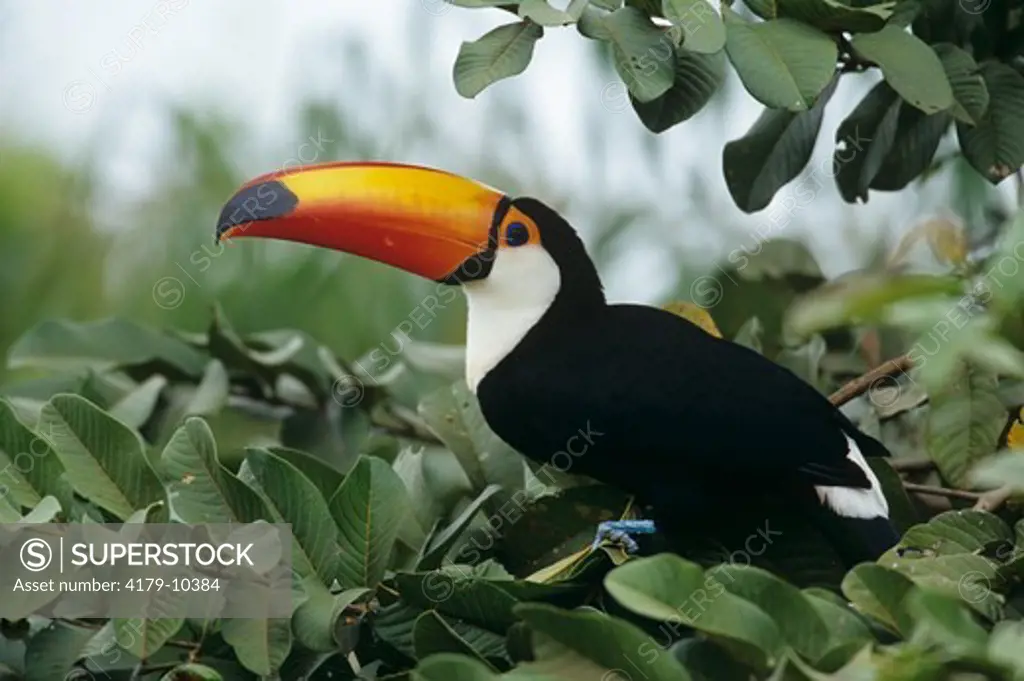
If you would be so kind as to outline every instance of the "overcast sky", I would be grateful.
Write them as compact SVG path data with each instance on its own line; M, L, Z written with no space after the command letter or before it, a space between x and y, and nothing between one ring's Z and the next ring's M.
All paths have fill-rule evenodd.
M494 86L472 101L457 96L451 81L451 67L461 40L471 40L509 18L501 11L454 8L438 0L216 0L109 0L99 3L0 0L0 120L8 136L50 146L70 159L83 152L101 135L106 174L127 193L144 191L166 158L165 105L219 109L244 123L254 151L273 147L285 132L293 132L296 105L309 92L336 98L359 97L359 89L373 83L339 83L339 37L354 32L367 36L372 59L385 64L398 79L427 87L438 121L467 148L488 154L487 103L500 92L512 93L529 104L529 139L501 150L513 163L538 164L560 186L528 188L534 196L563 195L599 180L609 191L657 206L666 225L679 225L688 213L679 183L693 169L703 177L707 198L728 223L742 225L741 232L720 233L711 225L683 225L670 236L711 258L751 239L766 227L771 209L747 217L731 204L721 174L721 147L725 140L743 135L761 109L745 92L733 98L727 111L705 113L657 138L661 161L655 165L635 150L648 137L617 89L599 79L581 37L572 28L547 31L526 74ZM840 247L839 226L853 225L869 236L881 230L892 240L922 215L914 197L875 194L867 206L842 205L828 177L813 205L794 216L786 230L811 236L811 245L831 275L858 265L863 253ZM672 266L654 237L637 239L611 278L611 295L642 300L657 295L659 282L635 274ZM843 84L829 109L813 162L827 169L835 126L849 110L862 83ZM596 122L609 152L599 166L580 152L595 128L580 125L582 118ZM429 61L411 57L409 22L430 42ZM396 112L366 112L384 126ZM240 169L254 174L267 168L246 166L252 159L239 159ZM394 158L430 164L432 158Z

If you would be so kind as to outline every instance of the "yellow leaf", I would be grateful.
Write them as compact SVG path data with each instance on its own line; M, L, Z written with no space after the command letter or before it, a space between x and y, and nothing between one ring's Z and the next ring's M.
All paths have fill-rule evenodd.
M683 318L695 324L711 335L721 338L722 335L710 314L706 309L693 303L681 301L677 301L666 304L663 309Z
M1024 449L1024 422L1024 408L1021 408L1013 422L1006 436L1006 446L1010 449Z
M921 240L925 240L936 260L943 264L961 265L966 261L968 250L967 237L962 225L949 219L943 218L933 218L925 221L914 227L902 238L897 247L889 259L889 265L896 265L903 262L914 245Z

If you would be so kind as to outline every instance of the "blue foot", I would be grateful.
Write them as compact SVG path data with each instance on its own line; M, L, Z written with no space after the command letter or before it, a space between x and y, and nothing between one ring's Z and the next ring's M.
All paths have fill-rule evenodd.
M604 539L621 543L625 546L627 553L634 553L638 548L638 543L629 535L636 534L652 534L656 532L655 523L650 520L621 520L617 521L605 521L600 523L592 547L596 549Z

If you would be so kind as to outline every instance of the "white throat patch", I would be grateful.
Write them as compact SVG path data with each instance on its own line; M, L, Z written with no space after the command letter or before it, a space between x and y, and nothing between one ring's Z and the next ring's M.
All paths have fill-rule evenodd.
M466 382L474 394L480 381L519 343L550 307L561 286L560 272L556 263L542 246L532 245L498 249L489 277L462 285L467 297L468 315L466 358Z

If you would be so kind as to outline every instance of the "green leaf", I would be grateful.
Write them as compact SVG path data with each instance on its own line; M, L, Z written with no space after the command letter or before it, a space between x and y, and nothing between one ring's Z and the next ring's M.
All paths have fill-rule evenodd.
M899 547L935 555L966 553L974 553L995 542L1014 543L1015 537L1013 530L997 516L987 512L971 510L957 510L944 512L932 518L926 523L918 524L908 529L899 542Z
M945 480L957 488L970 485L969 471L973 465L997 449L1000 435L1006 420L1006 412L998 396L996 376L971 364L961 363L947 387L929 396L931 406L928 412L925 438L928 452Z
M851 42L855 52L861 57L878 65L881 69L886 81L905 101L927 113L936 113L954 105L953 93L941 61L935 51L917 37L897 26L889 25L875 33L860 33L853 36Z
M337 571L338 580L344 588L366 587L375 588L383 578L400 526L410 514L407 492L401 480L389 465L380 458L361 456L328 504L332 516L339 529L338 541L340 546L339 563Z
M729 57L748 92L765 106L799 112L809 109L832 79L838 57L837 46L827 35L805 24L787 19L776 19L757 24L748 23L726 6L722 10L727 33L726 48Z
M914 639L919 642L937 645L950 652L963 655L975 654L980 656L984 654L988 636L984 628L980 626L962 600L948 595L917 589L910 593L906 601L907 610L915 621Z
M411 673L411 681L496 681L500 678L488 665L476 659L453 653L440 653L423 660ZM532 681L527 677L522 677L520 681Z
M859 611L874 618L892 630L905 636L909 636L913 628L913 622L906 610L905 599L914 587L913 583L906 577L898 572L872 563L866 563L855 566L844 578L841 585L842 592Z
M715 573L718 580L728 592L754 604L771 617L786 644L809 659L819 659L829 648L829 636L825 621L811 602L799 589L766 571L755 567L736 564L727 566Z
M988 488L996 488L1005 486L1014 492L1024 492L1024 458L1019 450L1010 450L986 457L977 464L970 472L970 479L972 484Z
M950 43L941 43L932 46L941 61L952 89L954 99L953 114L959 121L972 125L981 120L988 108L989 102L989 95L987 87L978 65L968 52Z
M157 375L149 378L110 407L108 411L110 415L134 429L139 429L148 421L160 398L162 392L169 382L165 377Z
M230 389L230 381L224 365L218 360L211 360L207 365L202 377L184 410L184 416L203 416L215 414L221 410L227 403Z
M171 670L161 677L160 681L223 681L223 676L216 670L205 665L194 663L187 663L178 666Z
M327 587L313 577L304 580L303 585L308 597L294 612L292 622L294 633L297 640L309 649L320 652L327 652L335 650L339 647L338 638L338 620L346 608L370 595L371 590L363 588L349 589L337 594L331 594Z
M720 54L697 54L684 49L678 49L675 59L675 77L672 87L660 96L648 102L642 102L631 96L630 101L639 118L651 132L660 133L688 119L700 111L708 102L724 81L725 71L724 57Z
M76 661L82 657L85 645L96 633L94 629L74 626L60 621L53 620L45 627L29 638L25 650L25 681L50 681L66 679L73 681L75 676L68 673Z
M164 487L147 459L139 436L127 427L85 399L76 395L57 395L44 406L37 430L48 442L63 464L69 480L80 495L122 520L128 518L134 511L164 498Z
M645 13L635 7L624 6L603 19L602 24L607 40L611 42L614 65L632 97L641 102L649 102L661 96L672 87L675 76L675 48L670 36L653 24Z
M503 633L516 622L513 612L517 599L499 587L499 583L474 576L470 567L453 565L444 570L424 573L398 573L395 578L399 591L406 602L427 609L433 609L448 616L460 619L492 631Z
M852 610L848 603L831 592L824 594L813 588L803 590L805 596L824 624L828 634L827 650L832 651L842 647L861 647L875 639L864 620Z
M435 536L429 538L428 542L424 544L421 556L416 564L416 569L422 571L433 570L441 566L447 553L453 546L485 503L489 499L501 489L498 485L489 485L468 505L464 508L457 518L450 523L446 528Z
M726 565L720 570L710 570L706 573L697 565L672 554L660 554L655 556L631 560L608 573L604 580L605 588L625 609L656 620L679 622L698 629L748 663L763 669L770 668L783 647L783 637L772 618L757 605L732 593L726 581L735 584L732 565ZM679 594L692 594L681 600Z
M960 145L965 157L972 166L992 183L996 184L1016 171L1024 161L1024 126L1020 125L1019 114L1024 108L1024 77L1010 66L996 62L985 62L979 66L989 95L989 106L974 128L959 122L957 128Z
M294 466L264 449L250 449L246 461L249 469L271 505L284 522L291 525L293 540L293 568L301 577L318 576L325 586L332 584L338 573L338 530L333 520L326 501L315 485Z
M691 52L709 54L720 52L725 44L726 33L722 19L707 0L662 0L662 12L665 18L672 22L675 28L682 31L682 40L676 42Z
M565 10L554 8L545 0L520 0L518 11L520 17L529 19L542 26L560 26L574 23L578 20L589 0L572 0Z
M184 619L176 618L132 618L128 619L112 618L115 639L119 646L140 659L146 659L151 657L161 649L184 625ZM164 599L174 598L165 593Z
M908 107L900 107L892 142L877 171L869 183L870 188L887 191L899 191L931 167L932 161L939 144L952 122L952 115L945 111L929 115L916 108Z
M0 399L0 470L4 471L0 484L0 496L20 507L34 507L45 496L59 494L58 481L64 472L64 467L43 438L35 434L17 418L14 408L5 400Z
M457 92L463 97L473 98L494 82L520 74L525 70L531 60L535 43L544 35L542 27L528 20L500 26L494 29L475 41L462 43L454 65L453 76Z
M838 84L837 77L821 94L811 109L797 113L780 109L765 109L749 131L741 138L728 142L723 149L723 170L728 188L736 205L747 213L759 211L768 206L778 190L795 178L803 169L811 158L826 106Z
M330 499L340 486L346 475L323 459L305 452L285 447L267 447L266 450L295 467L311 482L315 485L324 499ZM246 451L254 451L251 447Z
M795 19L829 32L870 32L880 30L892 14L896 2L887 2L871 5L856 3L863 6L853 7L837 0L773 0L777 10L777 16Z
M121 319L110 319L89 323L50 320L42 322L28 331L13 344L8 355L8 366L12 369L27 367L59 368L70 370L89 369L100 372L120 367L139 377L160 373L171 377L192 378L201 376L206 359L202 353L180 339L165 333Z
M799 298L789 309L785 322L788 331L798 338L807 338L815 334L838 326L883 323L887 320L892 308L902 302L943 299L947 296L955 296L961 293L960 282L956 278L918 274L857 274L825 285Z
M901 556L893 556L890 550L886 563L921 587L936 591L961 601L990 621L996 621L1002 617L1004 598L998 590L1006 586L1000 572L1000 566L985 556L971 553L950 554L934 556L908 552Z
M615 679L623 670L634 669L636 655L641 653L646 681L689 681L690 675L673 656L660 653L648 634L631 624L598 611L581 609L569 611L542 604L522 604L516 607L516 613L535 632L539 632L559 646L546 645L546 650L538 651L538 662L546 662L549 669L556 655L564 659L566 651L572 651L577 659L574 666L579 669L579 658L591 663L591 669L603 670L602 674L582 678ZM552 674L544 678L581 678L579 675Z
M174 480L172 502L174 510L185 523L249 523L269 518L269 511L257 493L236 477L219 462L213 435L205 421L197 417L192 417L176 430L161 454L160 465L165 475Z
M1024 670L1024 623L1017 621L1001 621L995 625L988 640L988 657L995 662L1005 664L1019 676Z
M476 649L469 641L458 633L452 624L439 614L433 611L427 611L420 615L416 620L413 631L413 638L417 659L423 659L430 655L444 652L457 653L476 659L494 669L487 661L484 652Z
M234 650L240 663L249 670L260 676L273 676L283 663L292 648L292 634L290 620L274 618L270 619L245 619L235 618L222 620L221 634L224 639Z
M836 148L833 159L833 173L837 185L844 200L852 204L858 199L867 201L869 187L883 166L896 139L901 103L899 96L886 82L880 82L873 87L858 104L846 119L841 122L836 131Z

